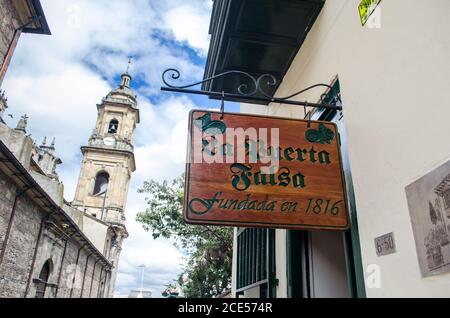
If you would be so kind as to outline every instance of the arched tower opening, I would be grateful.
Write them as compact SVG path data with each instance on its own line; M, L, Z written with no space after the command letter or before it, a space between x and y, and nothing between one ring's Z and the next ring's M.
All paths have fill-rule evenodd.
M93 193L94 197L95 196L105 195L107 191L110 179L110 177L108 173L104 171L100 172L96 175Z

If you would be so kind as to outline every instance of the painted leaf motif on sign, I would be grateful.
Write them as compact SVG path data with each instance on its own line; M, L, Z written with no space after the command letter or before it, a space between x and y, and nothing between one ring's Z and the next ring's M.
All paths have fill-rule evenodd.
M311 129L307 131L306 132L306 138L309 142L323 144L331 144L334 139L335 135L334 132L326 127L321 123L318 130Z
M211 135L220 135L225 133L227 127L226 126L222 121L214 120L211 119L211 113L207 113L201 117L197 118L195 121L195 125L203 132L205 132Z

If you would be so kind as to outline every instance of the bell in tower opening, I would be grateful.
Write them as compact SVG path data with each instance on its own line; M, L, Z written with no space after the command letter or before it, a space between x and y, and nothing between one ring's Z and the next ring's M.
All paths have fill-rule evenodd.
M118 120L114 119L110 121L109 128L108 133L112 134L116 134L118 130L119 123Z

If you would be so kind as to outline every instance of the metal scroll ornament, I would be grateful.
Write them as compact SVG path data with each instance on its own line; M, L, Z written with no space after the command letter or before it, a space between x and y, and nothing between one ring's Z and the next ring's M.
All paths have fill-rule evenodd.
M180 72L177 69L171 68L163 72L162 79L165 85L170 88L179 89L185 89L189 88L194 87L201 84L206 83L219 78L234 74L235 75L240 75L250 80L250 81L253 86L251 89L248 84L241 84L237 89L238 93L243 96L254 96L258 91L258 81L255 77L250 74L240 71L228 71L206 79L192 84L182 86L178 86L171 84L167 81L167 77L169 77L173 80L179 80L181 76Z
M273 97L268 89L272 90L277 87L278 81L274 75L266 74L256 77L246 72L235 70L224 72L214 76L192 84L184 85L176 85L170 82L180 80L181 76L180 71L174 68L171 68L164 71L162 75L162 81L167 87L167 88L181 92L186 89L185 93L201 93L198 91L187 90L187 89L224 77L232 75L237 75L241 76L249 82L242 84L237 87L238 96L245 97L256 97L261 99L260 95L264 96L263 100L270 102L284 102L289 101L290 104L296 104L296 102L289 100L305 92L317 87L325 87L331 89L333 88L329 85L325 84L316 84L294 93L288 96L282 97ZM324 106L328 108L342 109L342 107L334 105L316 105L309 103L310 107L320 107ZM220 96L220 92L200 92L205 94L216 95ZM298 102L298 105L303 106L308 103L303 102ZM225 95L230 95L229 93ZM325 93L322 98L325 96Z

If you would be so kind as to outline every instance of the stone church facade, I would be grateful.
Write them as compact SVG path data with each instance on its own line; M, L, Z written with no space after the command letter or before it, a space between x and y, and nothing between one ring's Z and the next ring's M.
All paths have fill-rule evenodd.
M136 96L130 86L132 78L128 70L122 75L119 87L108 94L97 107L98 116L94 131L86 146L81 148L83 156L78 184L73 203L64 199L64 188L55 169L63 162L56 156L55 140L45 140L38 146L27 132L28 116L22 116L15 129L10 127L4 121L8 107L5 91L0 90L0 298L94 298L113 297L122 242L128 235L125 225L125 211L130 178L136 168L134 156L134 132L139 119ZM51 34L39 0L0 0L0 88L21 33Z
M97 107L98 111L97 123L88 144L82 148L83 157L79 179L74 201L68 203L64 198L64 189L55 168L63 162L56 156L55 141L45 140L39 147L27 132L28 117L24 115L14 129L7 126L2 118L0 122L0 297L17 298L94 298L113 297L114 288L122 242L128 235L125 225L125 212L129 182L132 174L136 170L133 150L134 132L139 120L136 96L130 87L131 77L127 71L123 76L119 87L108 94ZM0 94L0 104L6 109L6 98Z

